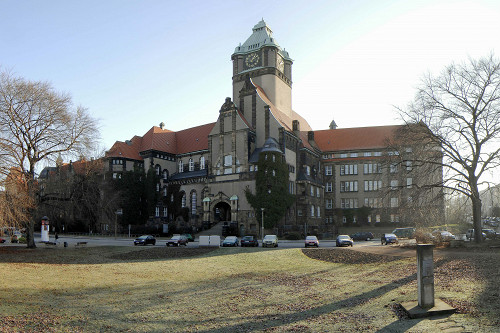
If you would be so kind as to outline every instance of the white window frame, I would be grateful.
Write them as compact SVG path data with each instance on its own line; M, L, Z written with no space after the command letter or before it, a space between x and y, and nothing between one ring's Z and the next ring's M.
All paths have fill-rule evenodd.
M205 158L206 157L202 156L200 158L200 170L206 169L205 168Z

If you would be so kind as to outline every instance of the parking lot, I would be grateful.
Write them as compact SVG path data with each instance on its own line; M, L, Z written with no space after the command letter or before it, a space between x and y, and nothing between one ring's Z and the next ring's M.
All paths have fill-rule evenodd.
M64 234L59 236L56 247L64 247L64 242L69 247L98 246L134 246L134 238L122 237L117 237L81 236L69 236ZM280 238L278 248L266 248L270 250L284 248L304 248L304 240L281 240ZM375 240L363 241L354 241L354 248L381 246L380 239L373 239ZM319 248L335 248L335 240L320 240ZM166 244L168 237L157 237L155 246L166 246ZM39 235L35 235L36 242L38 247L55 247L52 245L48 246L42 243ZM25 246L25 244L11 244L8 240L6 243L0 244L0 246ZM199 245L197 237L194 242L189 242L187 247L198 247ZM51 234L50 242L57 242ZM259 247L261 247L262 239L259 239Z

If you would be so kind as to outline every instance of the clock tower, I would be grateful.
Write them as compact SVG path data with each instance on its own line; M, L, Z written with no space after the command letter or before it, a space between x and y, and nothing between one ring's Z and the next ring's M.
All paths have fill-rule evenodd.
M273 36L272 29L262 20L253 27L253 33L244 43L237 46L231 57L233 64L233 100L244 114L248 114L247 109L251 108L252 103L248 96L252 94L252 89L249 89L249 79L263 90L270 102L282 112L289 116L292 115L291 95L292 77L292 67L293 61L289 56L288 52L281 48Z

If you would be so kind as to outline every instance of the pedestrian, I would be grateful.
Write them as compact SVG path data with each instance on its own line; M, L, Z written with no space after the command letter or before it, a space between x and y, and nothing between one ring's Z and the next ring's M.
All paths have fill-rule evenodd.
M58 241L58 237L59 239L58 235L57 231L56 233L55 231L55 241L57 244Z

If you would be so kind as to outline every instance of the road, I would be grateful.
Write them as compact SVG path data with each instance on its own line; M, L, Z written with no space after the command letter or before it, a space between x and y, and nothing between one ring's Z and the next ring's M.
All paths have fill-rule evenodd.
M57 244L62 247L66 241L68 247L74 247L77 243L86 242L86 246L134 246L133 242L134 238L120 237L115 238L113 237L87 236L71 236L62 234L64 235L59 235ZM279 248L304 248L304 240L291 241L286 240L279 240ZM379 239L368 241L354 241L354 248L370 247L375 246L381 246ZM330 248L335 247L335 240L320 240L320 248ZM165 246L167 238L161 237L157 239L156 246ZM198 247L199 245L197 240L188 244L188 247ZM40 235L35 234L35 238L38 246L44 245L38 243L42 241L40 239ZM55 242L54 238L51 234L50 239L51 242ZM9 242L2 244L4 246L9 246ZM259 241L259 246L262 244Z

